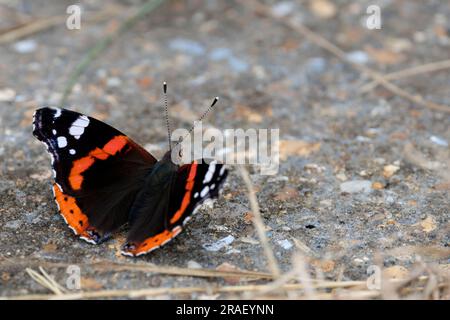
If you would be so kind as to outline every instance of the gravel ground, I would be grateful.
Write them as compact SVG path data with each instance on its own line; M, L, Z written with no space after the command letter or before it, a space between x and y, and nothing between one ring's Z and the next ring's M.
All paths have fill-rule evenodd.
M283 273L291 268L293 254L300 248L313 267L313 272L331 280L365 280L369 266L377 263L378 252L385 267L394 272L408 272L417 259L448 269L450 262L449 192L450 188L449 165L450 122L448 113L434 111L414 104L380 87L363 94L359 89L368 79L343 62L273 19L262 17L231 1L168 1L117 40L81 76L67 102L67 107L103 120L123 131L158 156L166 147L166 132L161 101L161 82L168 81L173 127L189 127L215 95L221 97L220 103L207 122L218 128L280 128L281 160L278 175L262 176L250 169L270 242ZM82 20L81 30L66 30L64 24L0 46L0 296L49 292L25 274L25 267L42 265L62 283L68 277L64 269L55 267L51 263L80 265L85 289L168 287L224 284L225 280L162 275L142 272L97 270L88 265L97 261L227 269L234 267L247 270L269 271L251 219L245 186L233 166L221 198L212 209L204 209L192 219L187 229L169 245L142 258L133 259L120 256L119 249L124 237L122 231L107 243L95 247L76 239L58 214L52 198L50 158L42 145L31 134L32 114L37 107L59 103L70 73L88 50L124 20L115 17L98 21ZM388 73L431 62L450 59L450 7L443 1L414 2L389 1L319 1L313 6L307 1L267 2L274 12L297 17L308 27L348 52L348 58L384 73ZM448 69L409 77L394 82L409 92L441 104L450 105ZM0 29L15 27L19 18L10 12L31 12L35 19L64 14L69 1L7 1L0 8ZM382 10L382 30L369 30L365 27L366 7L378 2ZM99 0L85 3L86 17L104 9ZM230 242L217 251L208 250L208 245L225 238ZM122 1L115 3L129 8L130 3ZM197 293L183 298L200 298Z

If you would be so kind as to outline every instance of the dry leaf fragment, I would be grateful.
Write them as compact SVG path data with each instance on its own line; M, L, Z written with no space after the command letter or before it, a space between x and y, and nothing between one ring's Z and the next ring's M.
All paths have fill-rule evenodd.
M92 278L82 277L81 280L81 288L84 289L100 290L103 286L101 283Z
M408 277L409 273L408 269L405 268L405 267L397 265L395 265L384 269L383 272L385 276L389 279L405 279Z
M252 212L250 211L249 211L245 213L244 218L244 222L247 224L252 224L252 221L254 216Z
M393 176L400 168L399 166L393 165L385 165L383 169L383 175L385 178L389 178Z
M332 260L325 260L315 259L311 261L311 265L312 265L320 269L321 271L326 273L329 272L333 271L335 267L335 262Z
M145 77L144 77L137 79L137 82L140 87L144 89L148 88L152 85L153 81L153 78L147 76Z
M434 217L430 215L426 217L427 218L418 223L413 226L415 226L420 225L418 226L422 227L422 230L427 233L431 232L437 228L436 221Z
M296 188L290 187L284 187L283 189L276 193L275 198L275 200L285 201L293 198L297 198L299 195L298 191Z
M371 47L372 46L368 46L364 48L367 53L368 53L371 58L380 64L387 65L396 64L404 60L404 55L403 55L399 53L381 48L380 49Z
M43 246L43 251L50 252L55 252L57 249L57 245L53 243L48 243Z
M375 181L377 182L373 182L372 185L372 189L376 190L380 190L384 188L384 186L381 182Z
M241 118L248 120L249 122L260 123L263 121L263 115L260 113L256 112L249 107L238 103L236 105L234 114L236 118L243 119Z

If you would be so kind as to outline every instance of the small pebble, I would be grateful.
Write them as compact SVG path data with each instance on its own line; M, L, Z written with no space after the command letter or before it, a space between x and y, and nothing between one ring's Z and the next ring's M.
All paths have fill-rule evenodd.
M199 263L193 260L189 260L191 261L188 261L187 266L188 268L193 269L201 269L202 267Z
M432 142L440 146L448 147L448 142L445 140L437 136L431 136L430 139Z
M355 51L351 52L346 55L347 59L354 63L361 64L365 64L369 62L369 56L363 51Z
M344 174L346 173L341 172L337 174L336 173L336 178L341 181L347 181L348 179L346 175Z
M23 54L30 53L36 50L37 46L37 42L35 40L29 39L27 40L25 40L17 42L13 45L14 50L19 53Z
M9 102L14 101L15 97L16 97L16 93L13 89L9 88L2 88L4 89L0 89L0 102Z
M205 52L205 48L199 43L195 41L188 39L181 38L177 38L172 40L171 40L169 44L170 49L182 52L188 54L188 55L197 56L203 55Z
M324 72L326 69L327 64L325 59L321 57L313 57L308 60L306 66L306 70L311 73L319 74Z
M360 192L367 193L371 192L372 188L372 184L371 181L367 180L354 180L350 181L344 182L340 184L340 188L341 192L348 193L358 193Z
M217 241L213 243L209 244L204 244L203 247L205 249L208 251L211 251L216 252L229 245L235 240L234 236L230 235Z
M247 71L249 67L247 63L245 61L235 57L232 57L228 59L228 63L231 68L238 73Z
M360 258L355 258L353 261L354 264L356 265L360 265L364 264L364 260Z
M232 53L230 49L228 48L214 48L209 55L209 58L214 61L218 61L227 59L232 56Z
M281 1L283 2L278 2L278 3L272 6L272 13L277 17L283 17L289 14L293 11L294 7L294 3L291 1Z
M16 229L20 228L20 227L22 224L23 223L19 220L14 220L6 222L5 227L11 229L15 230Z
M113 78L108 78L107 81L107 86L110 87L118 87L120 86L122 82L119 78L115 77L111 77Z
M380 182L373 182L372 184L372 188L376 190L380 190L384 188L384 185Z
M278 240L277 242L283 249L288 250L292 248L293 246L293 245L289 240L285 239L283 240Z
M383 175L385 178L389 178L393 176L400 168L399 166L391 164L392 165L388 165L384 166L383 171Z

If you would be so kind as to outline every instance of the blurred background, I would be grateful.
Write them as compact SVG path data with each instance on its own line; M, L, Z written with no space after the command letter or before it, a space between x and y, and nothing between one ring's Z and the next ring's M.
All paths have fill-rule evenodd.
M361 288L345 287L339 291L326 288L311 291L319 298L372 298L387 297L448 298L448 276L450 260L449 190L450 96L450 7L448 1L330 1L220 1L208 0L174 1L15 1L1 0L0 11L0 296L52 293L28 276L24 268L42 266L64 284L66 265L77 264L83 269L82 290L168 288L168 292L146 296L169 298L224 298L231 294L195 292L172 294L169 288L196 286L203 287L267 283L262 277L208 277L172 275L153 269L136 270L135 266L168 265L179 268L205 268L222 271L270 272L253 224L245 186L233 167L223 195L213 209L206 209L192 219L187 230L167 246L135 261L119 255L123 233L97 248L76 239L62 221L52 200L50 160L44 148L31 134L32 114L40 106L61 106L85 113L113 125L159 157L166 148L166 130L161 97L163 80L169 83L169 101L173 127L189 128L216 95L222 99L203 125L220 128L280 128L280 170L276 176L263 176L249 168L271 248L287 283L299 274L315 279L339 282L360 280ZM399 288L369 290L365 284L370 266L378 266L389 279L414 277L411 283L422 287L431 278L439 280L428 291ZM268 293L238 292L231 297L277 297L287 293L279 288ZM300 288L289 292L294 299L306 297Z

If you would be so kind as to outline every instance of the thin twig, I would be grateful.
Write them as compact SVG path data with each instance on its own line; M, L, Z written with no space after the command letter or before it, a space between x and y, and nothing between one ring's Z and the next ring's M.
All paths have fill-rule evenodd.
M450 60L443 60L409 68L395 72L384 75L385 80L396 80L404 78L411 76L432 72L444 70L450 68ZM372 90L377 87L379 83L375 80L368 83L361 87L360 92L362 93L366 93Z
M30 277L37 282L57 295L60 295L67 292L66 290L55 281L53 277L52 277L41 267L39 267L40 273L35 271L35 270L28 268L26 270Z
M69 300L78 299L101 298L124 297L134 298L156 296L170 294L185 294L202 292L219 293L234 293L258 291L265 290L267 285L246 285L215 287L199 287L157 288L133 289L121 289L103 290L55 295L56 294L42 294L4 297L0 297L0 299L17 300L58 299ZM316 288L345 288L359 286L366 283L363 281L347 281L342 283L331 282L316 284L310 284ZM304 289L304 284L285 284L280 287L285 290L297 290Z
M72 293L66 293L58 295L54 294L35 294L18 296L0 297L0 300L46 300L50 299L65 300L83 299L116 298L121 297L136 298L147 297L171 294L173 295L180 294L187 294L207 292L210 294L219 293L231 293L254 292L265 291L269 285L264 284L262 285L243 285L215 287L210 286L202 287L155 288L135 289L117 289ZM331 281L327 282L309 284L314 289L355 288L354 291L343 293L321 294L316 295L318 299L331 299L336 298L345 299L356 298L354 299L375 298L381 295L380 291L374 290L356 290L356 288L363 288L367 283L364 281L346 281L338 282ZM304 284L293 283L295 284L285 284L281 286L281 289L288 291L305 290ZM388 281L394 283L398 283L403 280L393 279ZM426 276L423 280L429 279Z
M0 44L4 44L15 41L20 39L46 30L56 26L61 25L67 20L67 16L55 16L41 19L31 22L25 24L16 28L7 31L0 34ZM119 12L119 8L116 6L109 6L103 11L98 13L91 17L87 16L87 21L97 21L109 17L111 14Z
M265 5L255 0L248 0L244 1L241 1L241 4L249 8L258 14L276 20L307 38L315 44L331 53L354 68L370 77L388 90L397 95L416 104L430 109L448 113L450 113L450 107L445 105L441 105L430 101L426 101L422 96L411 94L390 82L380 73L360 64L354 62L349 59L344 51L320 35L314 32L299 22L300 21L286 18L281 18L273 14L271 10Z
M48 267L65 268L71 265L79 265L85 268L91 268L100 272L137 271L163 274L179 276L200 277L210 278L219 277L217 278L235 277L251 279L271 279L273 278L272 274L253 271L240 270L232 271L222 271L211 269L199 269L185 268L170 266L160 266L144 264L116 263L109 261L102 261L91 263L76 262L70 263L62 263L24 260L22 261L8 259L6 264L0 264L0 271L2 267L7 267L24 265L29 267L35 265L44 265Z
M258 235L265 254L268 261L269 267L275 279L280 276L280 271L276 260L273 252L270 246L267 238L264 224L262 220L256 195L251 181L248 173L246 169L241 165L239 165L238 168L241 175L248 190L248 196L250 203L253 215L253 222Z

